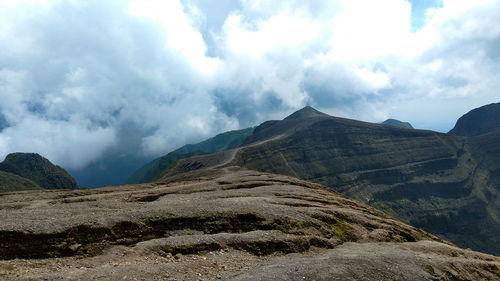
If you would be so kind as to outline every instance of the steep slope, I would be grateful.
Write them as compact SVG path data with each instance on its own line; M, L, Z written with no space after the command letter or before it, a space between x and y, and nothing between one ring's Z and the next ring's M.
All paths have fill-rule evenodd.
M129 184L150 182L163 176L167 172L168 168L173 166L178 160L192 156L213 153L231 149L239 145L242 141L253 133L254 128L246 128L246 129L231 131L223 133L199 143L195 144L189 144L184 146L161 157L154 160L137 170L126 182Z
M28 190L41 189L41 187L37 185L37 184L30 180L11 173L0 171L0 192L6 192L17 191Z
M176 175L152 184L102 188L80 191L47 191L8 194L0 198L0 280L200 280L353 280L367 279L407 280L415 278L421 280L471 280L475 279L492 280L500 278L500 258L457 248L434 236L400 222L377 210L318 185L290 177L257 172L234 167L204 169Z
M404 122L394 119L388 119L383 122L381 122L381 124L386 125L400 127L406 128L413 129L413 126L408 122Z
M448 239L461 246L500 255L500 232L498 218L500 203L498 199L499 183L490 179L498 178L498 173L493 169L499 158L493 153L483 153L485 145L479 141L488 142L491 149L499 148L500 138L494 135L489 138L475 141L430 131L416 130L363 122L341 118L315 115L311 117L266 122L256 128L255 133L244 142L234 153L232 164L256 170L293 176L325 185L350 197L362 201L391 214L406 222ZM225 159L221 153L184 160L180 162L172 173L216 165L216 159ZM493 162L489 165L481 164L480 155L485 155Z
M449 133L450 134L460 136L476 136L487 133L495 131L500 130L500 103L493 103L472 110L466 114L459 118L455 126Z
M11 173L30 180L43 188L50 189L75 189L77 186L76 182L65 170L58 166L53 164L47 159L35 153L14 153L7 155L4 161L0 163L0 171Z

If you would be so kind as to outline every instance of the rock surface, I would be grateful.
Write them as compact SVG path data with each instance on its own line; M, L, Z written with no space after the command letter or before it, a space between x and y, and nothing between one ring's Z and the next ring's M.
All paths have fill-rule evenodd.
M284 280L372 280L370 276L405 279L409 276L416 276L422 280L434 280L440 276L457 280L499 280L500 258L460 249L434 236L400 222L377 210L318 185L290 177L247 170L235 167L203 169L177 175L156 183L73 191L33 191L5 194L0 198L0 279L5 280Z

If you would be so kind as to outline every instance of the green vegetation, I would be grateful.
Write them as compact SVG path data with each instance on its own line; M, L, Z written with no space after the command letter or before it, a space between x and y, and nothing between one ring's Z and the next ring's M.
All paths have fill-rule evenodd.
M413 126L408 122L404 122L394 119L388 119L383 122L380 124L386 125L399 127L413 129Z
M178 160L195 156L219 152L231 149L237 147L242 141L253 133L254 128L246 128L246 129L231 131L223 133L199 143L195 144L189 144L184 146L161 157L154 160L137 170L126 182L129 184L150 182L158 179L165 175L169 170L175 166Z
M11 173L0 171L0 192L4 192L19 191L25 190L42 189L39 185L30 180Z
M65 170L58 166L53 164L47 159L35 153L13 153L6 156L4 161L0 163L0 171L16 175L31 181L40 187L47 189L75 189L77 186L75 179L68 174ZM24 186L30 186L29 184Z
M426 270L431 276L436 277L438 276L435 272L434 268L430 265L426 265L425 268Z

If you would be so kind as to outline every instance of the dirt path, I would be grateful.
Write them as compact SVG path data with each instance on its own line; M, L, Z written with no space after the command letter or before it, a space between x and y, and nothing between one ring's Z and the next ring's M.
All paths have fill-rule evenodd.
M210 167L211 168L218 168L226 165L232 162L235 158L238 152L242 149L256 146L261 145L268 142L280 139L286 136L287 135L282 134L272 138L265 140L253 143L242 147L239 147L220 153L225 156L227 153L227 158L223 159L222 158L222 162L214 166Z

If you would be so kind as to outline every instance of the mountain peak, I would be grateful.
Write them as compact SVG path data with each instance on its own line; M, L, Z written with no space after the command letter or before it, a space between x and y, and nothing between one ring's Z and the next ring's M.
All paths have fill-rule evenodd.
M11 153L6 156L5 161L15 161L19 159L20 160L28 160L28 159L32 160L34 159L38 161L43 161L48 160L37 153L29 153L17 152L13 152L15 153Z
M305 106L305 107L297 111L285 118L284 119L284 120L301 119L315 117L324 116L328 116L328 115L317 110L310 106Z
M8 155L3 162L0 163L0 171L1 171L17 175L21 177L32 181L43 188L50 189L75 189L77 186L75 179L59 166L53 164L47 159L36 153L26 153L16 152Z
M390 118L381 123L381 124L386 125L398 127L409 128L409 129L413 129L413 126L408 122L404 122L396 119L392 119Z

